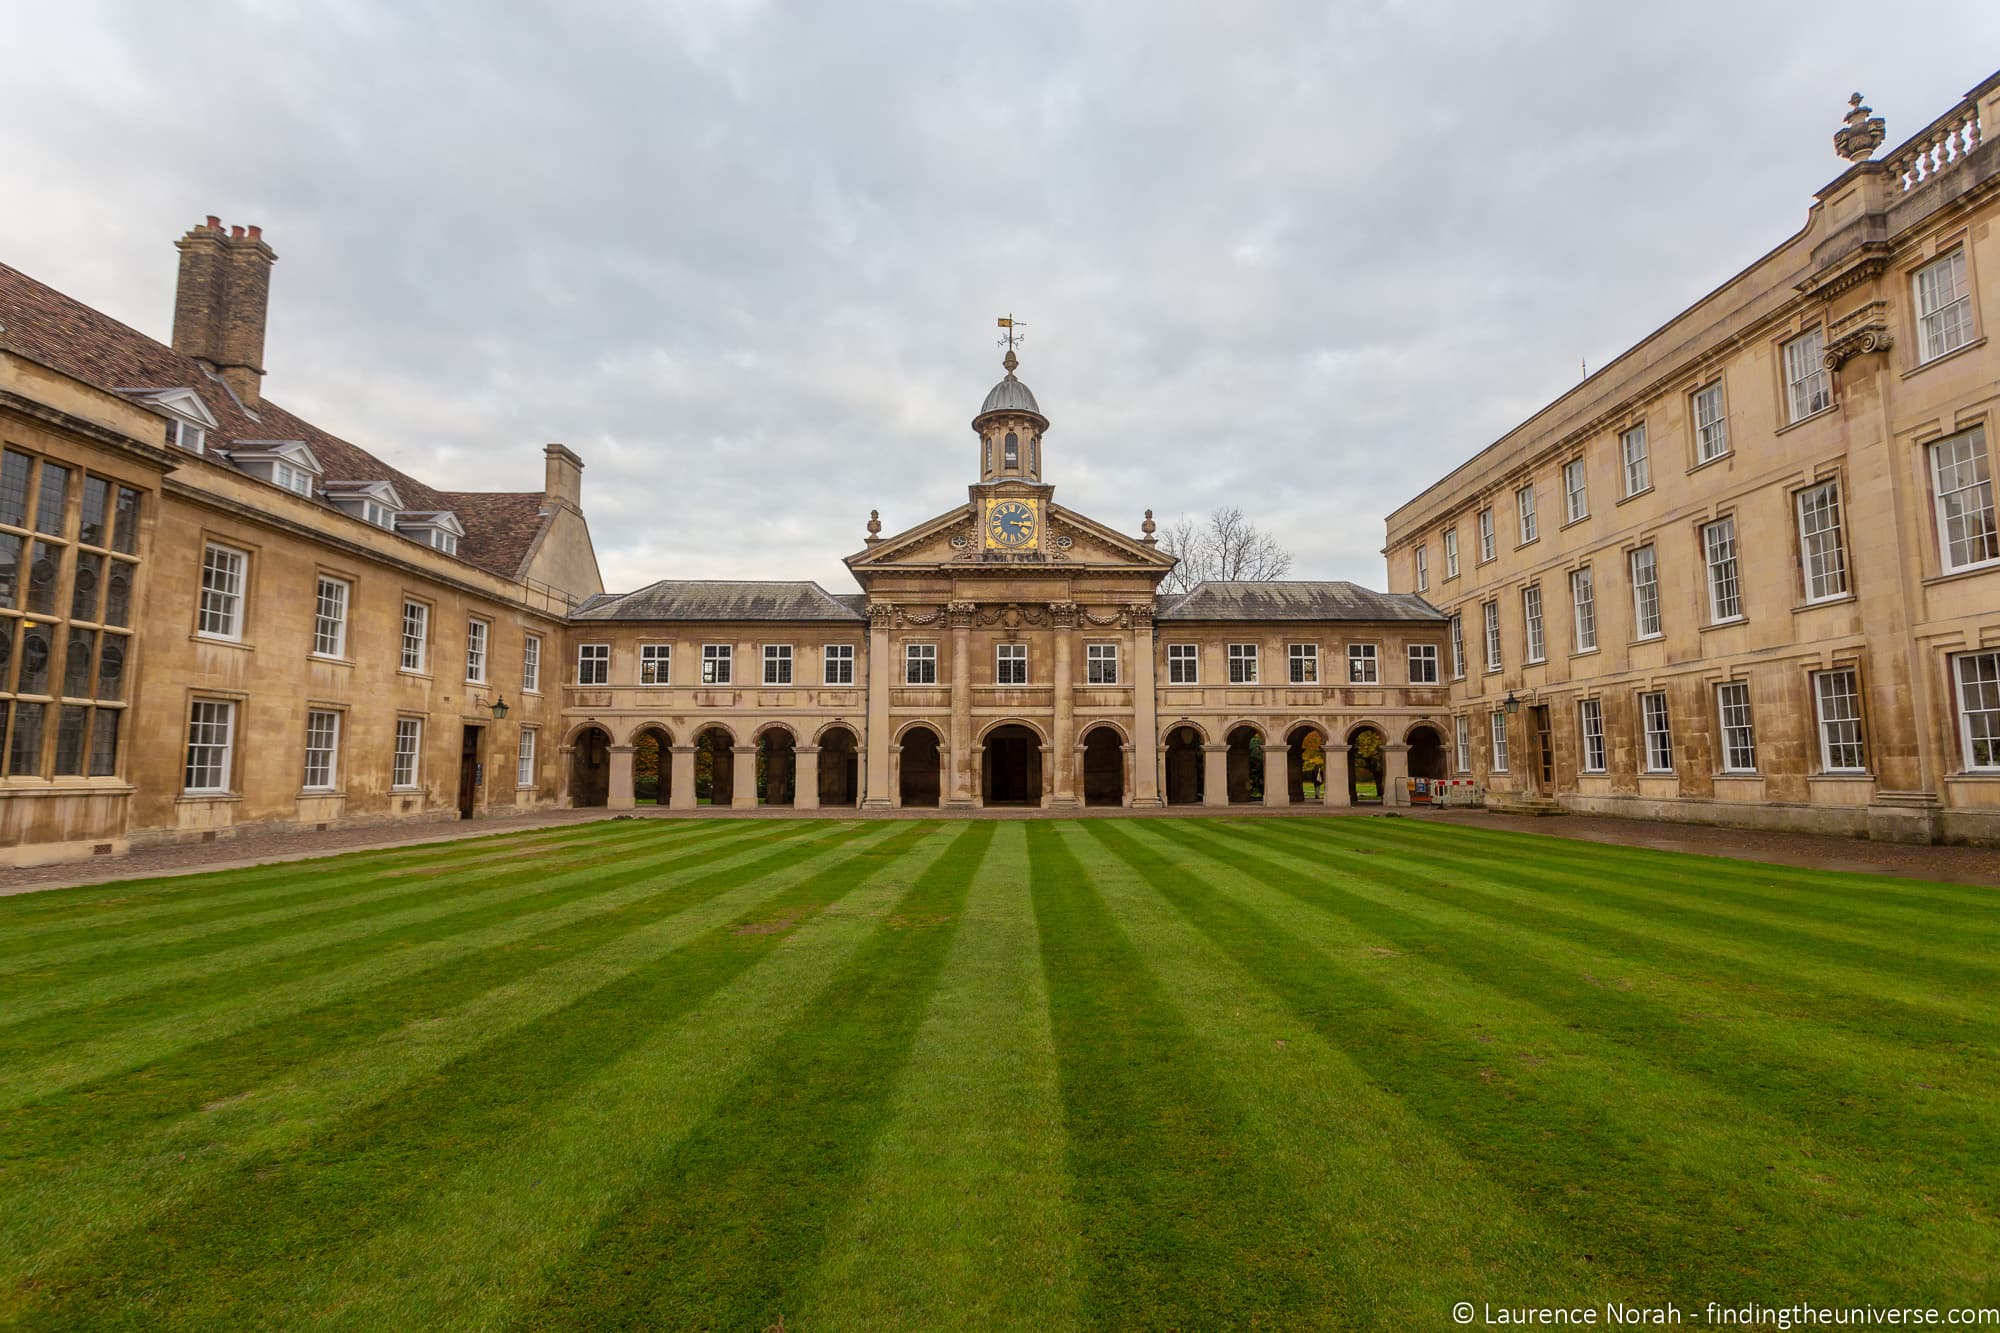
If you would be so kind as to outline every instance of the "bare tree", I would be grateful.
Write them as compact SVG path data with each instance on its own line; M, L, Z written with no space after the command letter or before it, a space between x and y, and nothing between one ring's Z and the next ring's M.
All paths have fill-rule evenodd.
M1238 507L1219 507L1201 521L1185 514L1167 526L1161 537L1161 548L1180 561L1163 582L1168 591L1188 591L1203 580L1260 580L1280 578L1290 570L1294 556L1274 536L1259 529Z

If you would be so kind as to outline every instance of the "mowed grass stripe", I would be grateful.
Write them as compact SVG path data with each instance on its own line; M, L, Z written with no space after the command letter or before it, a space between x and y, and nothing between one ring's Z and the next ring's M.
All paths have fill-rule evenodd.
M371 1235L408 1263L408 1240L391 1241L410 1221L454 1200L465 1210L452 1227L419 1233L418 1249L452 1240L483 1249L511 1204L516 1225L531 1229L545 1208L604 1206L591 1187L565 1197L539 1192L549 1174L577 1168L587 1174L634 1148L624 1136L649 1124L634 1063L726 987L809 933L824 909L893 866L934 831L916 826L885 830L820 866L781 872L782 891L762 894L750 910L562 1005L542 1018L476 1047L438 1072L285 1151L253 1155L162 1216L120 1230L15 1292L37 1319L59 1324L83 1315L129 1317L157 1305L193 1327L235 1322L269 1327L351 1312L344 1296L326 1301L346 1263L373 1289L383 1262ZM357 1319L366 1327L431 1327L438 1317ZM450 1285L473 1275L457 1267L427 1273L431 1283ZM480 1182L470 1193L453 1190L468 1179ZM598 1132L578 1138L577 1124L590 1124Z
M1431 864L1533 864L1552 894L1567 888L1640 890L1642 902L1670 908L1742 909L1750 920L1787 924L1816 938L1873 944L1952 932L1954 946L1987 939L2000 944L2000 922L1989 914L1995 890L1850 872L1811 870L1769 863L1639 849L1546 835L1480 829L1413 816L1343 822L1349 845L1421 858ZM1980 948L1964 948L1958 956L1975 963L1989 962L1991 954ZM1312 831L1293 827L1294 836Z
M1607 878L1602 870L1625 849L1602 848L1593 865L1568 857L1569 866L1536 863L1538 883L1554 893L1564 886L1585 890L1606 909L1639 914L1649 922L1665 918L1709 934L1733 940L1752 940L1782 948L1809 943L1814 954L1864 969L1905 970L1917 960L1946 980L1992 989L2000 982L2000 961L1991 949L1975 945L1959 950L1950 939L1929 938L1927 948L1919 932L1881 922L1853 926L1825 921L1820 904L1805 912L1786 904L1740 905L1738 889L1751 879L1743 862L1692 880L1687 869L1621 867L1619 874ZM1421 829L1412 848L1407 842L1397 850L1439 863L1485 866L1493 862L1470 850L1421 837L1437 829ZM1930 917L1931 926L1949 928L1950 915Z
M1219 1068L1186 1024L1055 828L1037 821L1028 825L1032 891L1064 1101L1068 1163L1082 1235L1081 1319L1096 1327L1300 1327L1332 1322L1341 1313L1342 1285L1332 1271L1339 1258L1319 1250L1319 1234L1288 1186L1246 1149L1243 1110L1231 1088L1234 1072Z
M874 1140L888 1120L890 1093L922 1020L936 979L959 929L966 894L998 827L984 821L955 827L951 845L904 893L871 937L714 1109L614 1212L601 1219L582 1251L563 1262L525 1322L545 1327L814 1326L819 1320L803 1303L805 1283L864 1174Z
M1449 933L1469 975L1540 1005L1584 1012L1603 1035L1634 1048L1634 1057L1680 1070L1763 1107L1775 1092L1786 1094L1802 1133L1864 1149L1877 1143L1885 1116L1900 1124L1906 1146L1956 1161L1981 1144L2000 1141L2000 1108L1991 1097L2000 1069L1989 1026L1910 1010L1896 1002L1855 1003L1776 976L1770 965L1748 978L1726 963L1666 947L1659 938L1628 931L1594 931L1564 916L1521 904L1498 883L1461 873L1443 891L1431 886L1429 875L1399 877L1372 858L1347 873L1342 889ZM1313 858L1299 855L1289 863L1314 883L1327 873ZM1273 839L1257 840L1275 855L1291 855Z
M925 821L899 829L815 916L792 929L719 932L682 953L675 971L695 965L709 981L727 975L727 983L640 1033L619 1059L588 1079L573 1081L567 1095L506 1136L485 1135L480 1153L433 1183L394 1226L310 1266L289 1305L274 1308L271 1323L287 1308L312 1311L317 1323L356 1329L495 1326L532 1312L551 1275L588 1252L601 1223L657 1178L687 1136L698 1131L819 1004L823 994L878 937L898 903L964 833L964 826ZM784 1208L797 1199L766 1198L759 1207Z
M1062 1102L1030 896L1024 825L1000 824L966 898L963 915L889 1104L887 1124L876 1138L863 1180L791 1322L819 1329L1076 1328L1077 1219L1067 1192Z
M291 930L434 898L497 882L492 874L475 877L473 871L511 870L518 877L523 861L512 851L505 855L462 860L443 866L378 871L361 878L327 873L306 893L294 894L282 905L235 904L194 920L150 923L127 931L101 930L88 937L14 955L0 964L0 1007L16 995L42 988L86 962L105 962L117 956L145 954L147 963L210 957L229 947L234 936L254 937L281 923ZM745 838L741 826L706 829L701 837L676 839L685 851ZM606 837L570 847L601 855L620 845L650 842L643 833L632 831L618 838ZM10 924L0 913L0 941L11 935Z
M1950 1043L2000 1044L2000 986L1943 986L1919 960L1869 965L1826 961L1824 946L1814 941L1778 941L1761 948L1733 932L1668 926L1667 915L1596 907L1604 879L1615 874L1615 853L1609 851L1596 876L1549 874L1537 863L1522 864L1440 850L1412 852L1405 848L1363 843L1360 849L1374 854L1347 861L1349 874L1395 893L1414 893L1473 912L1494 903L1500 916L1530 924L1539 933L1566 937L1700 975L1748 1005L1785 990L1814 995L1815 1017L1833 1026L1855 1026L1903 1042L1926 1046L1947 1030ZM1328 847L1350 846L1344 838L1318 844L1273 830L1268 846L1287 846L1310 862Z
M202 1007L149 1019L64 1048L38 1063L26 1059L0 1069L0 1112L155 1060L172 1051L227 1037L316 1006L448 963L498 945L519 942L593 914L612 911L678 887L653 880L654 866L677 859L678 851L648 857L643 846L611 867L599 866L541 879L544 888L583 890L575 896L531 914L506 919L454 935L428 939L397 950L359 956L337 968L272 979L264 988L219 995ZM796 853L777 844L812 834L816 826L803 824L743 849L746 865L781 869Z
M234 1043L240 1050L187 1052L190 1069L147 1066L144 1079L128 1079L61 1104L44 1127L18 1115L9 1119L8 1153L0 1161L0 1253L15 1256L28 1267L0 1269L0 1280L18 1280L117 1227L133 1226L257 1154L279 1154L517 1030L576 1003L890 835L883 827L857 842L867 825L846 825L824 853L795 860L781 873L730 883L673 908L633 918L622 913L578 923L566 931L562 954L499 947L397 986L392 1006L372 994L336 1008L324 1025L346 1038L304 1063L268 1043ZM117 1115L118 1096L151 1112L168 1100L177 1113ZM177 1078L201 1092L169 1098L159 1093Z
M63 964L55 976L29 976L18 980L35 987L29 994L4 997L0 1029L88 1007L88 1026L95 1031L118 1021L125 1010L160 1013L162 1000L177 1007L194 1007L208 997L211 981L225 986L256 985L250 970L260 966L280 976L297 970L293 960L309 954L308 966L326 966L359 949L371 952L432 934L455 934L468 922L536 910L552 897L591 883L579 871L613 872L634 850L659 851L643 838L627 838L604 845L579 848L561 862L563 883L524 874L513 861L427 881L421 888L352 896L347 903L283 913L273 920L251 921L179 948L171 938L145 948L146 962L122 958L123 949ZM713 844L676 841L674 858L658 862L660 871L700 860Z
M1188 1028L1234 1076L1231 1088L1244 1107L1249 1151L1290 1184L1338 1290L1334 1317L1338 1326L1401 1329L1435 1326L1458 1299L1512 1301L1526 1289L1551 1306L1598 1302L1617 1294L1615 1279L1572 1254L1506 1191L1468 1167L1453 1143L1376 1084L1261 977L1205 932L1231 929L1208 908L1217 890L1204 876L1114 821L1086 821L1059 831Z
M1216 892L1207 910L1225 914L1229 928L1212 934L1369 1072L1461 1148L1462 1155L1568 1235L1575 1252L1627 1275L1639 1291L1691 1301L1710 1299L1728 1274L1727 1295L1778 1300L1802 1289L1883 1301L1947 1293L1933 1264L1902 1243L1913 1225L1940 1232L1974 1267L1991 1263L1996 1237L1969 1213L1874 1184L1866 1161L1824 1153L1782 1118L1782 1106L1757 1108L1694 1079L1635 1058L1565 1012L1547 1010L1466 976L1466 946L1431 927L1396 921L1396 914L1252 851L1253 838L1234 837L1219 847L1195 830L1162 822L1137 831L1197 865ZM1373 968L1360 965L1371 949L1385 952ZM1484 956L1493 946L1475 939L1470 946Z
M0 919L8 924L0 940L0 961L38 942L69 936L89 938L149 929L160 923L233 917L248 904L315 898L331 888L363 883L384 873L427 873L507 857L533 862L572 843L605 837L605 820L564 827L560 832L515 833L366 852L336 853L295 861L184 875L52 889L0 898ZM710 826L675 821L676 828L705 829Z

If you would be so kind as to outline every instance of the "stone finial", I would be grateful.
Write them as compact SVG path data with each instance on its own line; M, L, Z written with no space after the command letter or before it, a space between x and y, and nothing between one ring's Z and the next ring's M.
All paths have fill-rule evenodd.
M1010 376L1017 370L1019 364L1018 357L1010 347L1003 358L1003 367Z
M867 532L866 543L871 545L879 542L882 526L878 509L871 509L870 517L866 526Z
M1157 527L1152 510L1149 508L1144 511L1144 519L1141 526L1144 542L1149 545L1157 544L1156 531Z
M1849 99L1850 109L1844 118L1843 127L1835 132L1833 139L1837 154L1850 161L1857 162L1867 160L1885 139L1885 120L1872 115L1872 108L1863 104L1862 94L1856 91Z

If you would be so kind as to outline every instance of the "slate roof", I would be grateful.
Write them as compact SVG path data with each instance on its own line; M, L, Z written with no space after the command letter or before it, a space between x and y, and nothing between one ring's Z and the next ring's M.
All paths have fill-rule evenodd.
M1159 603L1157 619L1190 621L1443 621L1448 617L1417 595L1378 593L1347 581L1204 581L1188 592Z
M382 461L371 453L296 417L265 397L255 409L246 409L225 385L188 356L0 262L0 349L22 355L71 377L106 390L188 388L196 393L219 422L207 435L207 446L226 450L240 441L304 440L322 465L326 481L391 481L411 511L454 511L466 530L457 555L468 564L508 578L516 577L545 520L540 493L438 491ZM204 456L215 466L234 466L210 453ZM175 454L193 472L193 454Z
M631 593L600 594L585 601L572 612L572 620L723 621L814 621L859 622L865 619L865 596L830 594L812 581L662 580Z

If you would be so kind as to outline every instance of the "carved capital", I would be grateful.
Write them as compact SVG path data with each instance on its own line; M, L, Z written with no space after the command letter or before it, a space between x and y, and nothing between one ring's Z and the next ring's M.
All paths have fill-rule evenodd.
M1151 603L1131 603L1125 608L1132 628L1149 628L1154 624L1155 608Z
M1067 601L1051 602L1048 608L1052 624L1059 629L1070 629L1075 627L1078 615L1078 606L1073 602Z
M881 602L871 604L867 607L869 622L872 629L892 629L896 622L899 608L893 603Z
M1846 361L1855 356L1887 351L1893 344L1893 335L1883 323L1869 323L1844 332L1827 345L1822 357L1824 368L1835 371Z
M970 629L976 621L978 609L976 603L960 601L950 603L947 608L948 625L955 630L963 630Z

